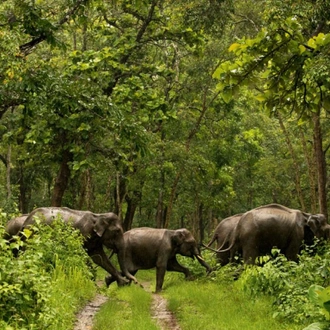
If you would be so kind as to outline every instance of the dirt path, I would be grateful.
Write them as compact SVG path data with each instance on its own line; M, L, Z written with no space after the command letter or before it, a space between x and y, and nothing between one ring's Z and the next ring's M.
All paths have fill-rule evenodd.
M93 319L95 315L98 311L103 303L105 303L108 299L109 298L100 294L97 294L92 301L90 301L77 315L74 330L88 330L92 329L93 325Z
M155 319L160 330L179 330L181 329L177 322L175 316L168 310L167 305L167 300L159 294L152 293L151 315L153 319ZM91 330L93 326L93 319L95 315L99 310L102 304L104 304L109 298L100 294L97 294L92 301L87 304L77 315L77 319L73 330ZM150 283L144 283L143 285L146 290L151 293Z
M151 307L151 314L154 319L156 319L157 323L160 327L161 330L179 330L181 329L175 317L172 312L170 312L167 308L167 300L164 298L159 294L153 294L153 299Z

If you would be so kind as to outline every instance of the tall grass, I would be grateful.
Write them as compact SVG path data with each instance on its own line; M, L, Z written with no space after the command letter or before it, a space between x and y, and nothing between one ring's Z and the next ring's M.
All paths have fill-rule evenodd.
M54 270L51 283L52 285L48 304L49 308L56 316L48 329L53 330L63 330L72 329L75 319L75 315L78 310L85 305L87 301L91 299L95 295L96 289L95 283L85 276L87 275L76 267L72 268L65 268L62 264L57 264Z

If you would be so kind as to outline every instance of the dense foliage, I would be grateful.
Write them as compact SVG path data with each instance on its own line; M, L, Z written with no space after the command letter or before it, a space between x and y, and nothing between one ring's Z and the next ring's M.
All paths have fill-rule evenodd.
M55 223L53 227L42 225L36 225L32 228L24 232L24 241L19 236L10 241L3 239L4 230L0 226L0 244L1 248L0 261L0 329L66 329L71 326L74 319L74 313L81 304L93 295L95 291L91 271L86 263L89 258L82 247L82 238L79 232L72 230L72 226L66 226L60 221ZM17 251L19 247L18 257L13 257L13 251ZM64 297L62 292L66 293ZM71 306L71 310L67 306Z
M281 1L220 0L216 1L137 1L61 0L53 1L7 0L0 3L0 111L1 207L7 211L29 212L36 206L60 205L99 212L114 211L123 218L125 230L134 226L172 227L187 226L202 239L213 230L216 218L222 218L266 203L277 202L307 211L327 213L326 175L327 171L327 74L328 20L325 1L300 1L283 5Z

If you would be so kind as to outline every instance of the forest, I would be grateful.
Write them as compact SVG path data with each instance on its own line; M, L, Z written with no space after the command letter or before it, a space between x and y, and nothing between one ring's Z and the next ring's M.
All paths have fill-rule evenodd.
M328 220L328 206L330 123L328 119L330 107L330 2L326 0L162 0L1 0L0 8L0 235L8 220L14 216L29 213L38 207L62 207L99 213L114 212L122 222L124 231L143 226L167 229L189 228L198 242L208 242L220 220L266 204L275 203L313 214L323 214ZM77 276L81 285L93 291L80 240L75 234L59 228L69 248L46 232L44 240L33 239L32 250L14 261L6 241L0 237L0 269L0 310L6 305L7 309L0 313L9 329L10 320L30 329L43 328L57 318L47 305L51 300L46 289L49 278L60 284L62 272ZM282 309L279 313L298 323L310 316L314 320L320 319L319 311L312 312L305 299L310 284L327 287L329 283L328 251L324 248L325 257L311 259L303 254L301 265L282 264L282 260L258 270L251 269L242 280L253 296L268 290L267 294L280 296ZM40 306L40 314L30 315L37 301ZM19 317L14 312L19 304L22 312ZM65 264L75 265L70 271L65 271ZM76 249L75 256L68 256L67 251ZM288 301L292 298L296 304L294 310ZM301 285L292 282L293 278L301 279ZM52 264L59 266L53 273ZM19 284L10 282L18 278Z
M263 205L274 202L309 212L327 214L328 201L327 184L329 138L328 134L329 78L329 5L327 1L170 1L26 0L22 1L6 0L0 4L0 109L1 209L8 213L27 213L39 206L63 206L97 212L115 212L122 218L125 229L145 225L161 228L189 227L201 241L212 232L219 219Z

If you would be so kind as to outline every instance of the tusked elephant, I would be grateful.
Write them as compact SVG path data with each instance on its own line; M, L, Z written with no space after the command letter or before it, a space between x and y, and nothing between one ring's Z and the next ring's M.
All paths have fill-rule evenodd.
M208 273L213 269L205 262L201 256L197 243L190 231L184 228L176 230L159 229L144 227L132 229L124 233L124 237L126 248L126 256L125 263L129 272L134 275L141 269L149 269L156 268L156 292L161 292L166 271L174 271L184 273L186 278L191 275L189 269L179 264L176 258L177 254L193 258L196 257L200 264L206 268ZM111 274L106 277L106 282L108 286L115 280Z
M297 261L297 257L307 233L311 231L318 238L329 239L330 225L327 224L323 214L316 214L314 215L297 210L288 208L282 205L276 204L271 204L258 207L243 214L237 223L231 238L230 246L225 249L219 249L218 252L225 252L230 251L231 260L237 252L241 252L243 257L244 263L250 264L254 264L257 257L270 253L273 247L277 248L290 260Z
M74 210L64 207L43 207L36 209L29 214L23 224L22 229L26 228L35 222L35 217L39 217L41 221L45 221L47 224L51 224L53 220L59 217L80 231L84 238L84 247L89 255L96 264L100 266L113 276L114 280L117 281L118 287L127 284L131 281L137 282L135 278L128 271L125 262L125 254L126 252L123 235L123 230L121 222L117 215L111 212L98 214L87 211ZM103 245L112 250L118 255L118 260L122 273L115 268L106 255L103 249ZM127 278L126 280L123 276Z
M230 244L233 239L232 235L234 234L234 230L238 222L243 214L238 214L231 216L220 221L216 228L215 227L214 233L210 241L206 246L204 245L205 248L210 248L212 244L216 241L217 245L217 250L221 251L216 253L218 261L222 267L230 262L230 251L221 252L222 249L228 248Z

